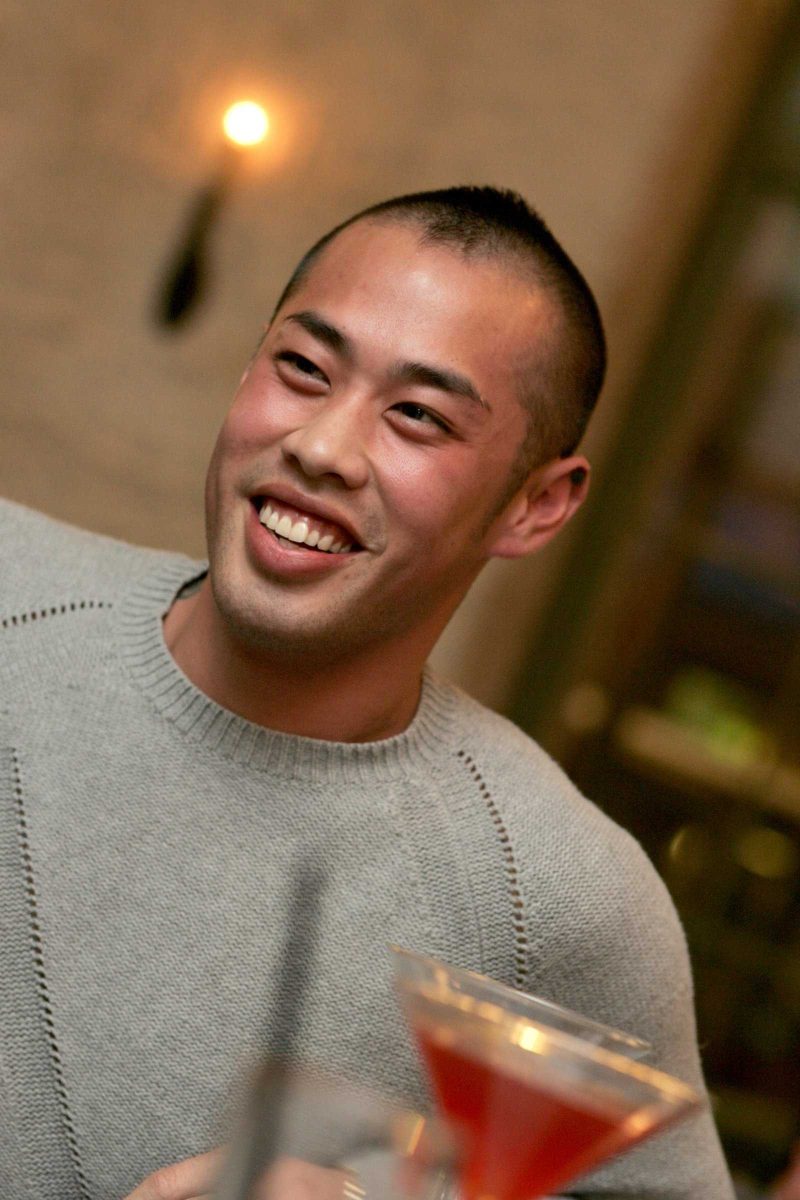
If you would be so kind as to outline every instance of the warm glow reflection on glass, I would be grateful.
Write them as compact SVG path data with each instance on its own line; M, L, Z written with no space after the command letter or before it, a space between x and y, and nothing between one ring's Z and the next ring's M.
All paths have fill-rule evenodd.
M540 1053L545 1048L546 1042L545 1036L538 1030L530 1026L522 1029L518 1036L517 1043L522 1049L535 1053Z
M223 117L223 125L224 131L229 140L240 146L252 146L264 141L269 129L269 119L265 109L254 101L244 100L235 103L228 108Z
M650 1131L656 1123L658 1118L649 1108L642 1111L633 1113L627 1117L622 1126L627 1136L632 1140L639 1138Z

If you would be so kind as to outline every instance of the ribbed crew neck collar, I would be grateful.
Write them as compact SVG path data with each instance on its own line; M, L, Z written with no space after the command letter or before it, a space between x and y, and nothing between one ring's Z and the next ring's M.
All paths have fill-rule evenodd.
M205 566L185 559L166 558L131 588L120 608L118 619L120 651L131 677L163 719L171 723L179 733L208 752L255 769L292 778L306 778L311 782L348 778L360 783L418 774L421 766L439 756L449 738L454 712L454 690L425 671L419 709L407 730L394 737L376 742L342 743L295 736L266 729L228 711L200 691L180 670L164 643L162 620L178 593L205 573Z

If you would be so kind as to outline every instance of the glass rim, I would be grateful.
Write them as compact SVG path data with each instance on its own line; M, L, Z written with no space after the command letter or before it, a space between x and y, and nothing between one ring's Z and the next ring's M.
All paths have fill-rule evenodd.
M680 1107L695 1107L703 1104L703 1097L694 1087L655 1067L634 1060L624 1054L590 1042L575 1035L547 1025L546 1020L509 1013L502 1008L500 1003L468 997L454 989L442 988L442 997L426 994L421 983L401 978L398 973L395 985L412 999L415 993L432 1005L454 1007L498 1028L504 1026L508 1033L506 1046L528 1053L543 1055L559 1053L601 1069L602 1076L610 1080L624 1077L651 1090L655 1101L659 1098ZM451 972L494 983L491 979L478 973L450 967L441 961L398 946L389 946L395 961L415 962L420 966L437 969L445 974ZM566 1010L562 1010L596 1028L610 1028ZM538 1000L505 985L497 986L523 999ZM559 1006L545 1000L544 1004L558 1011Z
M542 1011L574 1023L603 1038L605 1042L626 1046L626 1053L641 1055L652 1049L651 1043L635 1035L586 1016L574 1010L550 1000L522 990L471 969L456 967L434 958L391 943L389 949L394 961L403 960L414 962L424 967L446 972L449 977L457 981L463 980L469 984L473 982L494 992ZM572 1034L567 1030L560 1029L567 1036L581 1036ZM531 1016L531 1020L536 1021L536 1016Z

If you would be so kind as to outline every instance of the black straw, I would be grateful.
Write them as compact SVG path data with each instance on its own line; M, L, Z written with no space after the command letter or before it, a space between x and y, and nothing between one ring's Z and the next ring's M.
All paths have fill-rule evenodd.
M275 1159L281 1136L281 1119L296 1050L303 1000L309 988L319 930L321 879L318 871L302 863L294 879L285 939L277 979L277 985L270 1027L271 1038L278 1047L278 1052L259 1069L248 1097L244 1121L224 1169L220 1187L215 1194L218 1200L247 1200L266 1167Z

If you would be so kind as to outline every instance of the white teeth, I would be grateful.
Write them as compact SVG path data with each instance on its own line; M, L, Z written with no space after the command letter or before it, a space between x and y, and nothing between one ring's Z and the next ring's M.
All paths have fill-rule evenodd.
M318 529L310 528L308 521L303 519L294 521L288 516L282 516L266 501L259 510L259 520L261 524L281 537L291 541L296 544L303 544L321 551L331 553L346 553L352 550L352 543L335 540L332 534L320 534Z
M304 521L299 521L294 523L289 534L287 535L292 542L299 543L305 542L308 532L308 524Z

